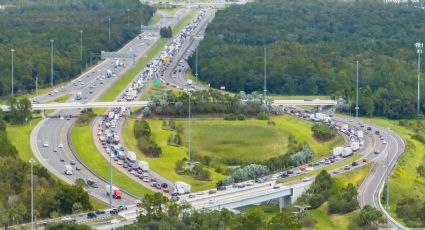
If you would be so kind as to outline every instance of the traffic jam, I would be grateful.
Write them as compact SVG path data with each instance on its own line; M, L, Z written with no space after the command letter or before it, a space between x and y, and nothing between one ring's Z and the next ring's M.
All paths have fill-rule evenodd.
M187 185L183 186L187 189L177 189L175 185L163 182L150 173L148 161L138 160L135 153L124 148L119 135L119 124L128 116L130 112L129 108L123 107L117 107L109 110L102 116L98 124L97 131L97 136L105 151L119 166L128 171L135 177L155 188L166 193L172 192L175 198L179 193L188 193ZM207 10L201 10L192 20L189 24L185 26L179 34L175 36L172 40L154 60L146 66L142 72L131 84L117 100L120 101L133 101L137 99L148 84L149 81L162 77L165 71L169 67L172 60L179 51L183 44L188 40L195 29L206 14ZM114 196L115 199L120 199L120 196ZM119 189L114 186L114 190ZM175 184L181 184L181 182Z

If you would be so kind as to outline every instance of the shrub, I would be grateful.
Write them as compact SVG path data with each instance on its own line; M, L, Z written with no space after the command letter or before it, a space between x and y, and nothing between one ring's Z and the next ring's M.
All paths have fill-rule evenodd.
M246 120L246 118L243 114L239 114L238 116L237 114L237 119L240 120Z
M236 120L237 118L238 117L234 114L227 114L224 116L224 120Z
M261 112L257 114L256 118L259 120L269 120L270 118L269 114L265 112Z
M314 124L311 129L312 129L313 133L313 136L317 139L321 141L327 141L331 139L336 136L336 132L335 129L329 127L329 126L322 124Z

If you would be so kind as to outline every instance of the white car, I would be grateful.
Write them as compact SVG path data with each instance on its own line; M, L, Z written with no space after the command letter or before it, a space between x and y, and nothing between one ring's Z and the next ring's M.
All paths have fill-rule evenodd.
M387 144L386 140L384 140L383 139L382 144Z
M214 204L218 201L216 201L212 199L210 199L209 202L209 204Z
M48 147L49 145L47 141L43 143L43 147Z

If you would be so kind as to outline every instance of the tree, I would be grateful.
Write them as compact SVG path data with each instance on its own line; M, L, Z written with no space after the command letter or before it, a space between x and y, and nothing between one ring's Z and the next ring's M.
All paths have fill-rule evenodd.
M252 230L254 230L265 229L267 225L266 218L263 210L258 208L254 208L256 209L250 209L245 216L241 216L239 217L239 221L237 223L237 229Z
M50 223L46 226L46 230L90 230L91 228L92 227L82 224L73 223L67 222L59 222L55 223Z
M274 230L279 230L288 229L293 230L298 229L302 229L300 223L295 218L291 216L291 213L287 211L283 211L283 212L277 214L273 217L272 218L267 227L267 229Z
M359 215L360 225L364 226L367 225L377 227L385 221L385 220L381 212L375 208L370 206L371 205L365 205L361 210Z

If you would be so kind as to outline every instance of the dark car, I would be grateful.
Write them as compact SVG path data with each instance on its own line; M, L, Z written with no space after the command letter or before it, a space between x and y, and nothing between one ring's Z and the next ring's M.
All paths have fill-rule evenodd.
M214 194L218 191L214 190L210 190L209 189L208 194Z
M352 164L350 165L354 166L358 166L358 163L356 162L352 162Z
M220 191L226 190L226 187L222 185L220 186L219 187L218 185L217 190Z
M118 210L116 209L112 209L111 211L110 209L110 214L113 215L114 215L118 214Z
M281 173L281 178L285 178L288 177L288 173L285 171Z
M289 174L293 174L293 170L288 170L287 173Z
M371 127L367 127L367 130L370 131L373 129Z
M87 213L87 218L90 219L95 218L98 216L96 214L91 212L92 213Z
M96 210L95 214L99 215L107 213L103 210Z
M122 205L121 205L117 208L118 210L119 211L127 210L127 207Z

